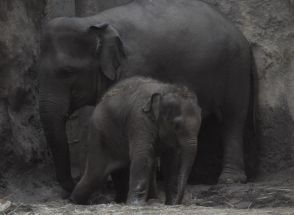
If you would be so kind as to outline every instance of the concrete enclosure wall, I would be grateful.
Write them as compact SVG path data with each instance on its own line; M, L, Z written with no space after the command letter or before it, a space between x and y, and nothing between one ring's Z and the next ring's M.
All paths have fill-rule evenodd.
M39 41L42 24L49 19L59 16L82 16L91 15L110 7L128 2L128 0L28 0L1 0L0 5L0 26L1 30L0 39L0 140L1 146L0 153L6 157L15 157L26 163L42 160L47 156L47 149L39 121L37 95L38 95L37 72L34 66L39 53ZM271 172L294 166L294 64L294 0L204 0L219 9L243 32L252 45L256 61L258 76L258 106L257 113L258 142L260 146L260 172Z

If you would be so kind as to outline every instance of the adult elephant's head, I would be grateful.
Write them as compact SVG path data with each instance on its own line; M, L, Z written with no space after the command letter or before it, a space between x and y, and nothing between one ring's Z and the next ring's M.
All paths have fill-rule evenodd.
M39 100L40 106L40 114L47 141L53 155L56 171L57 178L62 187L68 191L72 191L74 184L71 176L70 165L69 150L65 130L66 117L74 110L85 105L92 105L96 104L104 90L112 83L119 78L119 76L125 56L123 46L118 33L111 25L105 24L100 24L92 26L83 26L76 20L64 18L59 18L50 22L46 28L41 43L41 52L39 72L40 90Z

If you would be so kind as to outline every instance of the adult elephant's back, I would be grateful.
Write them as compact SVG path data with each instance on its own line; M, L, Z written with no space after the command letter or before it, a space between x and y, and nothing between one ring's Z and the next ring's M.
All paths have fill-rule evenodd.
M196 92L202 106L206 112L216 112L215 108L223 102L225 95L232 91L238 94L238 90L234 88L246 88L250 85L251 59L249 44L240 31L229 21L224 16L207 4L200 1L178 0L169 1L163 0L152 1L146 0L138 0L131 4L108 10L94 17L90 17L86 27L100 23L107 23L113 26L119 33L124 47L127 54L127 65L124 70L123 74L120 74L121 78L129 77L137 74L151 76L160 80L186 84Z

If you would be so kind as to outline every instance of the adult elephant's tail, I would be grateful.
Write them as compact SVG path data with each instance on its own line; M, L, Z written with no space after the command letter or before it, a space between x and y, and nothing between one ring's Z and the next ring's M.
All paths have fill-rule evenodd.
M257 114L258 107L257 109L258 101L258 81L256 64L253 52L252 47L250 47L251 61L251 86L250 101L249 116L252 132L253 130L254 135L256 135L257 131L256 123L257 117L256 118Z
M248 113L247 124L245 132L245 142L244 146L245 160L245 165L246 173L248 177L248 180L251 181L255 178L258 172L259 154L259 142L257 137L258 137L257 133L258 133L257 119L258 103L258 81L256 64L252 48L252 46L250 50L251 58L251 77L250 98L249 109Z

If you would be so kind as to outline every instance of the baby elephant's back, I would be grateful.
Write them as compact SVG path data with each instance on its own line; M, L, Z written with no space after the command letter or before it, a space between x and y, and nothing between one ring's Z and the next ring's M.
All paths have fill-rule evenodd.
M111 119L115 120L117 125L120 125L128 119L131 113L131 115L141 114L146 108L150 102L152 103L154 99L152 98L160 98L160 109L165 109L164 112L165 112L174 107L178 107L176 109L182 110L190 106L195 109L193 112L199 109L196 95L186 87L162 82L149 78L141 77L137 76L123 80L116 84L111 89L107 91L102 100L98 106L98 108L103 109L100 115L111 115ZM167 106L167 109L162 107Z
M157 92L163 92L168 86L169 85L150 78L140 77L133 77L121 81L119 82L106 92L101 101L106 100L113 100L120 101L122 104L127 103L131 103L142 98L148 97Z

